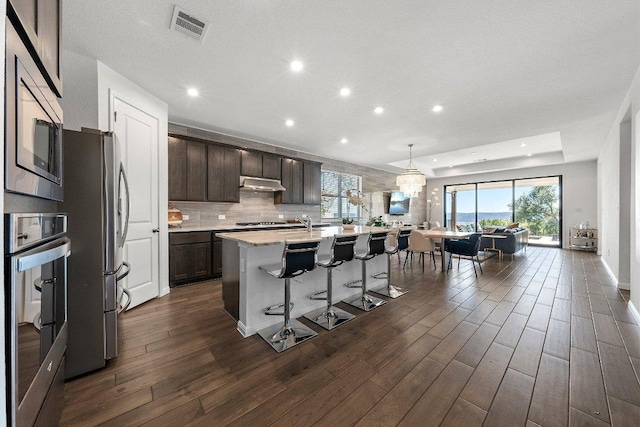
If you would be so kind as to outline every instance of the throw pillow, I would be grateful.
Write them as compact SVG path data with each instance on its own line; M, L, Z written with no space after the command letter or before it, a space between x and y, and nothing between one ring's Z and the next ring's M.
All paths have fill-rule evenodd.
M466 231L466 229L464 229L462 225L456 225L456 227L457 231L462 232Z
M519 227L519 222L514 222L516 223L513 223L506 227L506 229L513 229Z
M470 232L474 232L475 231L472 225L471 224L467 224L466 229L466 231Z

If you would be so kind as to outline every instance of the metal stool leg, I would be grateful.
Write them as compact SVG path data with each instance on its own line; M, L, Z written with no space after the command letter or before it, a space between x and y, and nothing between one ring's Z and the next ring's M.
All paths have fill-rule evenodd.
M317 333L300 322L290 318L290 278L285 278L284 323L274 325L258 331L259 335L278 352L286 350L317 335Z
M391 254L388 254L387 269L387 285L376 289L372 289L372 292L379 294L384 295L391 298L397 298L407 293L409 291L404 291L400 288L396 287L391 284L390 276L391 268Z
M364 311L369 311L377 307L386 303L386 301L367 294L366 291L366 280L367 276L366 269L366 260L362 260L362 280L361 295L343 301L351 305Z
M311 312L304 315L304 317L324 328L330 330L356 317L354 315L336 307L332 306L332 289L333 285L332 280L332 275L333 267L329 267L327 270L327 304L326 309L319 309Z

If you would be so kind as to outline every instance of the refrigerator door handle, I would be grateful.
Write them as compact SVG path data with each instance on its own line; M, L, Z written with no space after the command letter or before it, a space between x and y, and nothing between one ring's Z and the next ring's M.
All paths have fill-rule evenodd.
M131 268L130 264L125 261L124 260L121 266L116 272L117 275L123 267L126 267L126 271L125 272L121 274L116 276L116 282L120 281L120 280L125 278L130 272Z
M130 215L130 194L127 176L122 163L120 163L120 178L124 184L126 196L126 215L122 237L122 244L124 244L126 240L128 232L129 221Z
M121 296L118 302L119 307L117 311L118 315L119 314L125 311L129 306L132 300L131 294L126 288L122 287L119 288L122 292ZM126 295L127 299L126 304L123 305L121 302L122 296L123 296Z

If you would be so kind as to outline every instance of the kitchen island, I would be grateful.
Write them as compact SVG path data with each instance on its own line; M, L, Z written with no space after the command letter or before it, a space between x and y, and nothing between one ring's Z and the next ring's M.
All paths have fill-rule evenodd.
M280 316L270 316L263 314L266 308L283 302L284 282L263 271L258 267L282 262L282 254L285 242L320 241L318 259L328 258L334 235L357 235L356 253L365 252L368 236L371 231L395 231L395 229L358 226L353 230L343 230L340 226L314 229L310 232L305 230L281 230L222 233L216 235L222 239L222 267L223 297L225 309L237 322L237 329L245 337L255 334L259 330L283 321ZM291 301L295 303L291 318L300 317L306 313L327 306L324 300L310 300L308 294L326 289L327 277L327 270L319 267L314 270L292 279L291 292ZM362 273L361 262L355 259L334 269L333 278L333 303L361 293L360 288L348 288L344 284L360 282ZM378 256L367 262L367 290L381 287L387 284L387 279L377 279L373 276L387 270L387 255Z

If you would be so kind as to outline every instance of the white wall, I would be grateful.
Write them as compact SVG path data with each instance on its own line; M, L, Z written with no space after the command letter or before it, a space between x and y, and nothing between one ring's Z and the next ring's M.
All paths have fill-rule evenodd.
M600 214L599 222L601 251L603 260L619 282L619 286L624 287L628 285L619 279L628 273L631 296L631 302L637 312L640 307L640 241L639 237L640 209L640 153L637 147L640 136L640 68L639 68L608 135L602 148L598 160L598 199ZM629 191L621 189L620 176L621 166L620 125L627 117L629 111L631 120L631 169L629 173L631 177ZM620 233L628 233L630 237L630 253L620 253ZM630 210L629 214L630 222L621 228L619 223L621 206ZM619 269L620 265L630 270L621 275ZM629 257L625 262L620 263L620 256ZM621 197L629 197L628 201L621 201ZM626 170L624 164L621 170Z
M66 84L62 106L65 114L65 128L78 130L82 127L91 127L106 131L110 130L111 107L110 102L112 93L117 93L120 98L142 109L159 120L158 172L159 176L159 222L160 226L159 247L159 284L160 296L169 292L168 269L168 243L167 218L164 214L168 203L167 199L168 111L167 104L99 61L68 51L64 51L63 73Z
M436 186L442 194L444 185L448 185L502 180L540 177L561 175L563 187L562 201L563 227L562 233L564 246L568 246L568 228L586 220L592 225L597 224L597 174L595 161L581 162L505 171L432 179L427 180L427 190L423 197L427 197ZM442 205L437 209L433 208L432 221L439 221L444 224L443 218L444 206ZM440 194L440 202L443 203L443 198Z

